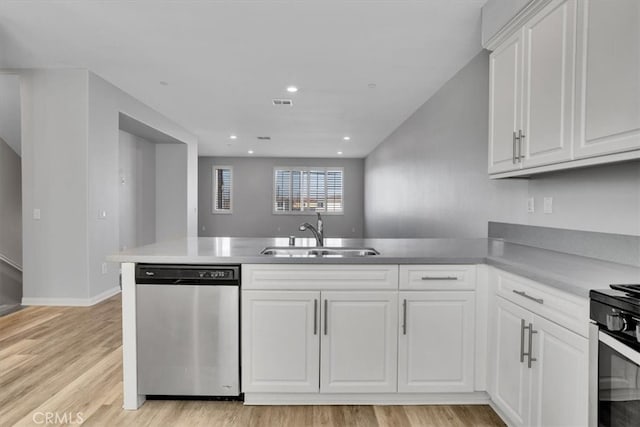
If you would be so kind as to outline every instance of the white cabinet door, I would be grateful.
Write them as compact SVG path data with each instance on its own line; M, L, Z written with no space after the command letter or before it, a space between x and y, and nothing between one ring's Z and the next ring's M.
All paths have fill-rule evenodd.
M242 291L242 392L319 392L319 377L320 331L319 316L320 292L308 291Z
M587 426L588 419L588 340L552 322L535 315L533 324L535 330L532 353L536 361L532 362L532 371L533 377L532 396L531 425L543 427L562 426Z
M576 157L587 157L631 150L640 149L640 2L636 0L584 0L579 2L579 14L577 48L578 73L577 86L577 122L574 152Z
M355 393L378 392L396 392L397 386L397 292L336 291L322 293L321 378L320 392L351 392Z
M398 371L398 392L470 392L474 390L474 323L475 301L474 292L464 291L441 292L437 291L400 292Z
M533 315L528 311L500 297L496 297L496 312L494 361L493 400L505 413L515 425L522 426L529 425L530 415L530 394L531 370L527 367L526 359L521 356L528 346L527 340L528 336L522 325L527 326L533 321Z
M574 77L575 0L554 0L529 21L524 27L524 64L523 134L521 143L524 157L522 163L524 168L571 160L572 141Z
M516 158L516 142L514 133L521 129L522 65L523 58L522 45L522 32L518 32L503 44L490 55L490 88L489 111L489 173L494 173L519 169L523 166Z

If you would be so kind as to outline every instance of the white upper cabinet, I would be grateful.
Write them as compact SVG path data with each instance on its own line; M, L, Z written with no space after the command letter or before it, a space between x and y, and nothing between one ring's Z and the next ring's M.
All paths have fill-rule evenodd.
M640 149L640 2L636 0L584 0L579 3L578 43L577 47L579 70L576 83L578 104L575 149L575 156L580 158Z
M551 3L528 22L524 28L524 51L525 59L523 91L523 125L519 143L522 147L520 158L523 168L570 160L571 156L574 67L575 14L576 5L574 0L559 0Z
M487 47L494 49L490 58L489 135L489 173L494 177L519 176L640 158L640 2L636 0L535 0L521 11Z
M522 43L522 31L519 31L492 53L490 57L490 85L489 112L490 116L489 129L489 173L509 171L522 168L521 163L517 161L517 133L521 126L522 67L523 50Z
M575 0L554 0L539 12L492 53L490 58L489 143L489 173L498 173L569 160L571 156L572 137L575 21Z

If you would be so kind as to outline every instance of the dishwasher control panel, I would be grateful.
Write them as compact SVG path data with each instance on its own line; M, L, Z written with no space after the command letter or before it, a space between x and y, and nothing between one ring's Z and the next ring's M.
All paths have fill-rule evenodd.
M218 285L238 285L240 280L240 267L236 265L232 266L179 265L148 264L136 264L136 284L198 284L203 285L207 284Z

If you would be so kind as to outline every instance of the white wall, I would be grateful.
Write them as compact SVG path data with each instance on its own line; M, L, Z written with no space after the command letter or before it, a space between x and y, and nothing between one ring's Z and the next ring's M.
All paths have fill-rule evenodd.
M89 287L87 232L88 228L87 206L89 190L88 175L88 75L86 70L23 70L21 74L21 90L23 213L23 287L25 300L37 298L50 300L54 298L86 300L90 296ZM32 217L35 208L40 210L41 217L38 221Z
M364 182L363 178L364 164L363 159L240 158L236 157L226 158L200 157L199 162L199 235L204 236L266 237L296 235L302 237L312 237L311 232L298 232L298 226L305 221L315 223L315 215L276 215L272 213L273 182L273 168L277 166L335 166L344 168L344 183L345 211L344 215L324 215L326 237L363 237L363 208ZM233 214L212 214L212 170L214 165L225 165L233 167Z
M118 251L119 145L119 116L120 112L187 144L188 189L184 211L186 234L195 235L197 227L197 139L183 128L94 74L84 70L59 69L55 70L21 70L23 161L24 282L25 303L64 304L86 305L118 289L118 267L110 264L105 275L101 272L106 256ZM30 217L35 207L41 208L42 218L38 222ZM106 218L99 218L102 211L106 212Z
M4 74L0 73L0 136L19 156L21 152L20 97L19 80L18 74Z
M525 6L533 0L488 0L482 9L482 41L483 45L503 27Z
M119 241L120 250L123 250L156 242L156 145L144 139L120 130L119 137Z
M22 219L21 214L22 210L21 183L21 159L15 151L0 137L0 255L4 256L17 265L22 265Z
M536 211L527 217L527 224L532 225L632 235L640 236L640 162L630 162L541 175L533 178L529 181L528 192L530 197L534 197ZM543 214L543 197L553 197L553 214Z
M474 58L368 156L365 163L365 233L367 237L486 237L488 221L521 222L526 220L526 207L527 184L525 180L490 181L487 174L489 69L487 52L482 52Z

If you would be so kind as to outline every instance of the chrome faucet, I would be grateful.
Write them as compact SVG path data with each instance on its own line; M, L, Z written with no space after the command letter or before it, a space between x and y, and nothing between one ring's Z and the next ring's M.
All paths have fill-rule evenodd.
M307 222L304 223L299 226L299 231L304 231L308 229L313 233L316 240L316 246L320 247L324 247L324 234L323 221L320 213L317 213L317 226L315 227Z

